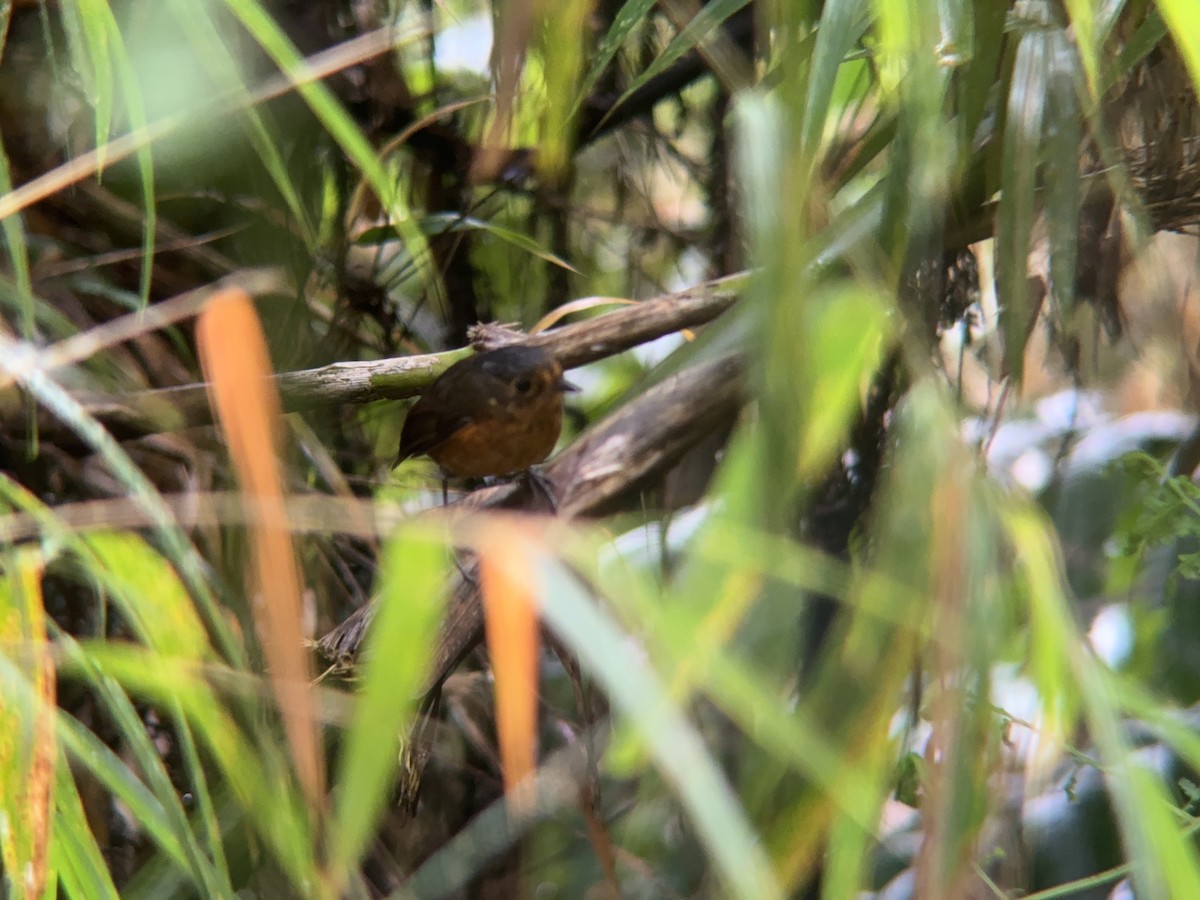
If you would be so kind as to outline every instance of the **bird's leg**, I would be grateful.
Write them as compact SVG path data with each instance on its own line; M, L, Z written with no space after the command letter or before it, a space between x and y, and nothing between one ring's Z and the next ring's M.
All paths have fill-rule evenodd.
M400 807L410 817L416 814L420 795L422 776L432 752L433 735L432 720L438 715L441 703L441 685L430 690L421 701L418 711L409 732L401 743L399 783L397 787Z
M486 476L483 480L485 486L492 487L507 484L511 485L521 483L531 495L540 496L545 500L551 512L556 514L558 506L554 485L550 479L531 467L525 470L512 475L500 476Z
M478 576L467 569L458 552L456 549L452 549L452 557L460 575L464 582L477 590L479 586Z
M551 513L558 513L558 502L553 483L547 477L531 467L522 474L531 492L541 494L548 504Z
M471 574L466 567L460 557L458 549L452 546L451 549L451 555L455 565L463 581L477 588L478 586L478 581L477 577ZM448 485L449 475L444 469L441 472L441 483L443 504L443 508L448 506Z

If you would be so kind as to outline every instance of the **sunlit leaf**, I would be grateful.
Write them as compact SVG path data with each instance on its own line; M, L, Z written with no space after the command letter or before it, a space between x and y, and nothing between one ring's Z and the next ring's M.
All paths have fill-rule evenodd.
M811 475L823 468L844 442L847 427L858 412L860 398L865 386L882 360L889 320L886 306L868 290L846 286L819 298L812 298L807 302L806 352L801 354L803 380L800 386L808 400L802 420L799 439L800 455L796 462L797 474Z
M117 532L98 532L84 536L81 541L93 557L88 562L88 570L117 601L131 626L148 645L166 657L197 661L209 656L208 638L190 598L174 570L156 551L137 535Z
M1200 7L1188 0L1160 0L1155 5L1162 15L1192 77L1193 84L1200 90Z

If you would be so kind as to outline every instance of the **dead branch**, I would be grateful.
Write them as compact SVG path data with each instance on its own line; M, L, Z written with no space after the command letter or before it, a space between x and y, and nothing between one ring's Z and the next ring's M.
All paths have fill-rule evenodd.
M640 302L594 318L523 339L552 350L566 368L577 367L659 337L713 320L735 302L745 276L734 274L683 291ZM286 411L414 397L451 363L469 353L466 348L448 352L357 362L343 362L275 376ZM87 411L117 437L125 439L212 423L205 384L201 383L141 392L128 397L95 397L84 404ZM63 425L47 414L37 417L41 438L52 441L62 436L64 446L71 443ZM3 425L11 435L24 435L29 420L21 413L5 417ZM481 340L496 340L496 330L486 329Z

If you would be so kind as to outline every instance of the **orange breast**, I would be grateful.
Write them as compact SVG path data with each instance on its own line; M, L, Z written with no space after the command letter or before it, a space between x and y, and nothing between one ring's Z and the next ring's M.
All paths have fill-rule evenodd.
M479 477L509 475L523 471L545 459L554 447L561 429L562 411L561 395L554 394L532 408L514 410L510 407L500 414L463 426L429 452L429 456L451 474L460 477Z

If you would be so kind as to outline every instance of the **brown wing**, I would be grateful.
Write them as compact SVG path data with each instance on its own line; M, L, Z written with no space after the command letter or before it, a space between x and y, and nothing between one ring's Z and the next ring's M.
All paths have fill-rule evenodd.
M408 458L428 454L451 437L471 421L467 417L447 415L445 411L419 401L408 413L403 426L395 465Z
M403 425L395 465L408 458L428 454L470 421L470 409L463 406L462 398L470 396L470 391L465 389L464 381L469 381L470 363L477 357L469 357L454 364L428 387L409 410Z

